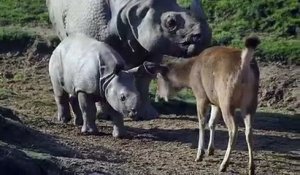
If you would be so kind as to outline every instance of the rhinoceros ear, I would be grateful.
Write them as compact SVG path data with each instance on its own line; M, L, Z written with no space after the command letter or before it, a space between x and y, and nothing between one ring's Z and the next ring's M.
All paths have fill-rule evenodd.
M164 74L168 71L168 69L167 67L160 64L155 63L146 61L143 64L137 67L133 68L127 71L131 73L132 73L136 76L141 77L146 76L144 77L149 77L149 76L153 78L159 73Z
M137 40L138 38L138 26L141 22L146 14L148 12L149 8L145 3L140 3L139 1L137 2L130 3L121 9L118 15L117 20L117 29L119 37L122 40L127 40L128 45L130 46L133 52L136 50L138 44L139 44Z
M193 0L190 7L190 10L193 16L197 19L201 21L206 20L207 18L204 12L202 2L201 0Z

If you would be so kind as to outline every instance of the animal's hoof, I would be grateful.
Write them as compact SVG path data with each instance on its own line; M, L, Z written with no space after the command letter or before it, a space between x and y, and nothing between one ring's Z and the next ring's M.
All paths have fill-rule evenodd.
M248 172L249 175L254 175L255 173L255 167L254 166L250 166Z
M198 162L202 161L205 154L205 152L202 148L199 152L199 149L195 160L197 162Z
M201 162L203 159L203 155L198 157L195 159L195 162Z
M195 162L200 162L204 159L202 158L197 158L196 157Z
M219 169L219 172L225 172L227 168L227 165L223 164L222 163Z
M207 155L210 156L214 155L214 148L209 148L208 151Z

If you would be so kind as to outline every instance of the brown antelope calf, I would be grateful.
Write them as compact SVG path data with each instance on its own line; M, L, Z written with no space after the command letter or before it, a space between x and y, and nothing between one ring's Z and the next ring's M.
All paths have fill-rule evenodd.
M252 119L257 107L257 98L259 83L259 69L255 60L253 57L255 49L260 42L259 38L253 37L248 37L245 42L245 48L242 50L234 48L224 47L218 46L209 48L205 50L198 56L188 59L179 59L179 61L166 63L169 69L166 73L158 75L158 95L166 100L170 94L174 89L178 90L185 87L191 88L196 98L197 104L197 110L199 122L199 136L198 149L196 161L202 161L204 154L204 139L205 117L206 110L209 104L211 105L211 114L209 122L210 136L208 147L208 155L213 155L214 151L214 135L217 118L222 115L228 130L229 137L227 149L219 170L224 172L228 165L230 155L237 136L237 126L234 114L238 107L241 111L245 126L245 132L249 155L249 174L254 174L254 166L252 148Z

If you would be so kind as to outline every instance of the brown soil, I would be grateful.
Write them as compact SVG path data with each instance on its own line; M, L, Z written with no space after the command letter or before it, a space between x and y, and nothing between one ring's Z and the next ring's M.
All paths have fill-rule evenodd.
M62 174L148 174L218 174L218 168L224 155L228 138L226 128L222 122L217 126L216 139L216 151L214 156L205 157L202 162L194 162L198 137L197 120L193 106L186 105L182 111L189 111L187 115L182 113L162 115L159 119L148 121L134 121L126 119L125 124L129 131L128 136L122 139L116 139L111 136L112 128L111 123L107 121L98 121L97 125L102 134L95 136L84 136L79 133L80 129L71 124L58 124L55 118L56 108L48 75L48 64L49 54L38 54L35 50L24 54L5 53L0 56L0 106L8 107L17 111L21 119L30 131L12 132L5 129L0 131L0 143L4 142L11 149L18 149L30 155L34 153L51 160L53 166L53 161ZM258 111L254 124L254 139L256 174L300 174L300 129L299 102L296 97L299 96L299 67L293 66L272 65L260 64L261 72L261 80L260 105L265 112ZM248 157L243 124L239 121L239 134L236 147L232 154L229 166L225 174L246 174ZM177 108L179 106L165 105L169 108ZM10 134L4 134L6 130ZM162 106L157 105L161 110Z

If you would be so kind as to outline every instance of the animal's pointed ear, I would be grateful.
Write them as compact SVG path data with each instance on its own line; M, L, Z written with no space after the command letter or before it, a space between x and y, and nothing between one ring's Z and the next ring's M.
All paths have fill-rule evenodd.
M163 75L167 73L169 69L168 68L168 67L164 65L151 62L146 61L143 63L144 67L144 68L148 74L150 74L155 75L159 73Z
M133 68L127 71L131 73L132 73L136 76L140 77L147 76L147 77L149 76L153 78L159 73L163 74L167 72L168 70L168 68L167 67L160 64L155 63L146 61L143 64L137 67Z

